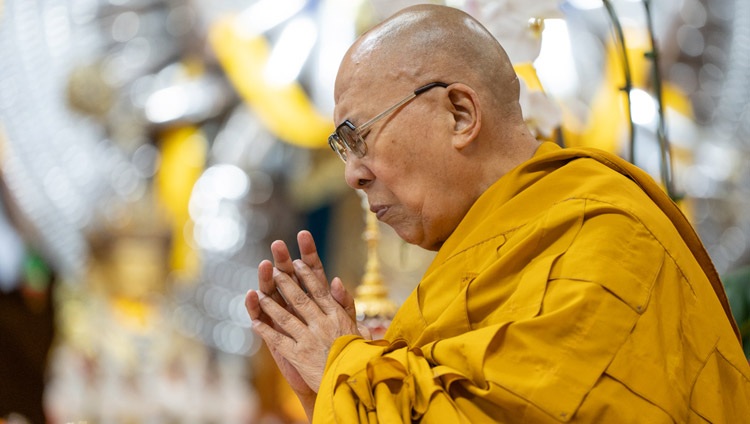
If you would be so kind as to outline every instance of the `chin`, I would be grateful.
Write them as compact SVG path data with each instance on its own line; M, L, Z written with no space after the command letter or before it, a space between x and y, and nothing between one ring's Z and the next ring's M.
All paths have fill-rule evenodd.
M442 247L443 243L442 241L438 241L440 242L423 243L418 245L422 248L426 250L433 251L437 251Z
M421 246L420 241L413 232L409 232L409 228L405 228L396 226L390 226L395 231L399 238L400 238L407 243L415 245Z
M406 230L392 227L395 231L399 237L407 243L418 246L426 250L434 251L438 251L443 244L443 241L439 241L426 238L423 233L417 234L411 233Z

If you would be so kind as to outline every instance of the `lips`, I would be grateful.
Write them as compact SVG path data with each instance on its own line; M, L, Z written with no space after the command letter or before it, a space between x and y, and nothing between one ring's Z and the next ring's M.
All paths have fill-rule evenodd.
M388 207L384 205L371 205L370 207L370 211L374 213L375 213L376 217L380 220L387 211Z

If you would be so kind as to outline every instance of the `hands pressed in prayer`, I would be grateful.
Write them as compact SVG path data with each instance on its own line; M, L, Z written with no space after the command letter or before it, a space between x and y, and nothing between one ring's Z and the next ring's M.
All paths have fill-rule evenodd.
M259 291L250 290L246 295L245 304L253 324L254 331L262 337L269 348L282 374L299 397L310 417L315 398L322 378L329 350L336 338L350 334L363 335L357 326L353 297L345 290L341 280L336 277L331 281L330 288L311 233L302 230L297 237L301 258L293 261L285 242L275 241L271 246L274 263L264 259L258 266Z

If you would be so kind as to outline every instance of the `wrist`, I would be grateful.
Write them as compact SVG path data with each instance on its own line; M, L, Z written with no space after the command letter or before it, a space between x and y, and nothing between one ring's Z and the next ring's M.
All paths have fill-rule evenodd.
M302 394L297 392L298 398L302 405L309 422L312 422L313 414L315 403L317 397L317 393L312 392Z

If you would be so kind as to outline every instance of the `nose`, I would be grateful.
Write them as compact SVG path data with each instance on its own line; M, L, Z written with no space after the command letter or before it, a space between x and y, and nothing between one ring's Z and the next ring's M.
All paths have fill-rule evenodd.
M364 162L363 158L360 158L353 154L350 154L345 165L345 179L347 184L354 189L365 189L376 178L368 166Z

